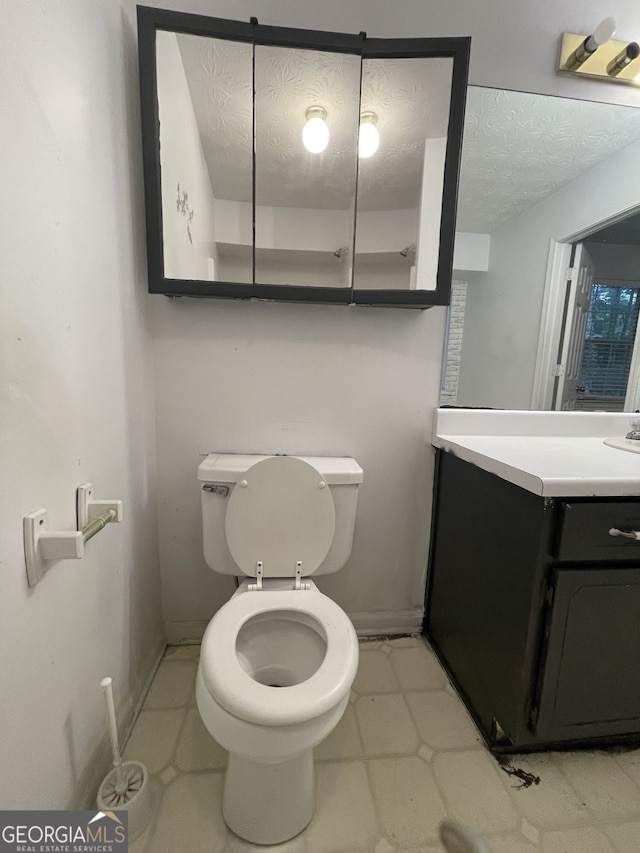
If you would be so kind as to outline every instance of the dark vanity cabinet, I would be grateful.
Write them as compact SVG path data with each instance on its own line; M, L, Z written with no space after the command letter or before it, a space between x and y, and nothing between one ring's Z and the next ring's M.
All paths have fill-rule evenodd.
M577 743L640 742L640 542L609 534L611 529L640 530L640 497L610 497L542 498L442 450L438 450L430 567L426 604L425 632L488 743L495 752L539 749Z
M468 37L380 39L366 36L265 26L255 20L240 22L138 6L138 32L149 291L168 295L414 307L448 304L452 271L458 181L470 43Z

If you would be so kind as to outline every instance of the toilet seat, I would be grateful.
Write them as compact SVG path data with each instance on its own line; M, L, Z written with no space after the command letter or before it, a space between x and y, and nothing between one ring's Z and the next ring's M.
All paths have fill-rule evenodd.
M335 509L332 495L322 475L315 467L299 458L273 456L257 462L247 469L242 480L235 485L228 501L225 519L225 532L228 548L240 571L250 577L257 577L257 563L261 564L263 577L296 577L296 564L300 564L299 576L311 575L321 564L330 549L335 533Z
M344 611L328 597L316 590L265 590L249 591L235 596L218 611L207 628L202 641L200 665L204 682L211 696L231 714L246 721L268 726L290 725L312 719L334 707L348 691L355 676L358 660L358 645L354 628ZM310 678L294 686L277 688L258 683L243 668L238 659L236 646L238 634L245 623L253 617L279 611L279 617L300 614L317 625L326 638L326 653L320 666Z

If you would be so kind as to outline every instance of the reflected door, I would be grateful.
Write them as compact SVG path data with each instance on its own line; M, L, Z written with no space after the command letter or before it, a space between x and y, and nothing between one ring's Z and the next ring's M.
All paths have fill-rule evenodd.
M559 383L554 408L564 410L575 410L577 397L585 390L579 383L586 328L589 311L594 272L594 264L583 243L576 246L574 261L572 265L572 278L567 284L567 299L565 305L565 327L561 343L560 370L565 374Z

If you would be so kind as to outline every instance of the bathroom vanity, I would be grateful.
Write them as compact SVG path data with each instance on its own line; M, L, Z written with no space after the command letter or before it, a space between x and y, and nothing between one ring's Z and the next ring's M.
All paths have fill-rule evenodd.
M437 456L430 567L426 601L425 632L493 752L541 749L559 745L640 741L640 542L614 532L640 531L640 455L606 446L603 439L626 434L631 418L629 414L513 412L442 409L437 411L432 440Z

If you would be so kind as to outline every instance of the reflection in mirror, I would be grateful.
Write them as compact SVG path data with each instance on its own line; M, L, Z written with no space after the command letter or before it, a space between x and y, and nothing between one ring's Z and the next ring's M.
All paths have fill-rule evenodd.
M356 55L261 45L255 47L256 112L256 154L255 177L256 207L256 284L311 285L323 287L351 287L351 275L357 159L356 155L360 74L360 57Z
M425 57L421 58L364 59L362 65L362 126L373 123L379 135L379 146L372 156L359 158L354 287L360 289L435 289L438 263L443 180L451 91L453 59Z
M640 347L630 342L630 322L614 319L594 324L594 302L582 317L586 331L574 334L575 346L567 348L579 275L566 272L588 254L594 261L594 283L604 285L591 293L613 300L610 283L632 290L640 286L640 228L604 229L640 210L640 112L637 108L469 86L459 194L452 297L445 350L441 404L519 409L634 408L629 394L607 395L604 384L592 396L582 366L578 370L572 402L563 391L571 353L578 347L591 358L612 366L624 348L627 374L640 377ZM593 330L614 330L619 326L625 341L601 338L597 346L587 341ZM614 296L635 302L627 292Z
M164 275L168 278L213 281L252 281L252 157L253 151L252 44L158 30L156 35L164 262Z

